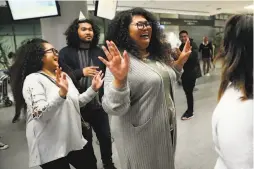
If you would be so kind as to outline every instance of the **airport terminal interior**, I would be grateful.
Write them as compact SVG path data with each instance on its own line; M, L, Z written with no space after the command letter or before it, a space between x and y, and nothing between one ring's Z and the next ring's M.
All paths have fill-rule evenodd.
M180 80L173 85L174 93L174 101L176 112L177 139L175 157L175 168L153 168L156 169L214 169L218 156L215 150L215 146L213 138L212 123L213 113L218 103L218 93L221 77L222 69L222 65L220 61L214 62L209 62L209 72L204 72L203 66L204 61L200 47L207 38L207 43L211 44L211 57L213 61L220 49L225 25L228 19L235 14L253 14L254 6L252 1L186 1L130 0L100 0L96 2L91 0L85 1L45 1L35 0L28 2L22 0L18 1L12 0L8 2L0 0L0 100L0 143L9 147L0 146L0 169L29 169L29 153L26 135L26 117L22 114L19 120L12 122L15 112L15 103L9 81L11 79L6 71L13 64L14 60L10 55L15 53L24 40L34 38L42 38L50 42L58 51L66 46L66 38L64 34L65 31L74 19L82 17L92 19L96 25L100 28L100 38L97 45L100 47L105 44L105 38L108 31L108 26L116 15L122 11L131 9L137 7L141 7L150 12L154 15L159 24L159 28L165 33L166 41L170 44L170 48L174 51L179 48L182 43L180 36L182 30L188 31L188 38L193 39L199 49L198 54L199 69L201 74L197 77L193 91L194 103L194 108L193 115L188 120L183 120L182 117L187 108L187 103L182 81ZM121 135L112 136L112 160L116 169L145 169L136 167L122 168L119 157L115 140L118 140ZM93 146L97 161L98 169L107 169L102 163L99 142L93 130ZM111 125L112 114L109 114L109 125ZM34 169L39 169L41 166L33 166ZM6 96L10 101L6 102ZM22 2L24 7L20 7Z

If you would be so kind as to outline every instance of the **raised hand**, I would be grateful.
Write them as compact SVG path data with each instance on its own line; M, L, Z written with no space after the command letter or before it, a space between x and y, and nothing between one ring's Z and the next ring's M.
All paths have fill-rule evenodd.
M56 74L56 83L57 85L60 89L59 93L61 97L65 97L67 95L68 91L68 82L66 78L66 75L63 71L62 73L62 69L58 67L57 68L55 72Z
M178 59L181 53L180 49L179 48L175 48L175 53L177 57Z
M97 92L99 90L103 83L104 79L103 78L104 75L101 70L97 75L93 77L92 84L92 86L93 90Z
M97 69L100 67L93 66L89 67L83 68L83 74L84 76L88 76L93 77L98 74L98 73Z
M125 50L122 57L121 54L115 44L111 41L106 41L108 49L108 51L103 45L102 49L104 50L105 54L107 57L108 61L101 57L98 58L109 68L115 79L116 80L121 83L125 82L126 81L129 69L129 65L130 61L129 57L126 51Z
M190 40L188 39L185 44L184 48L179 57L178 60L183 64L187 61L192 51L191 52Z

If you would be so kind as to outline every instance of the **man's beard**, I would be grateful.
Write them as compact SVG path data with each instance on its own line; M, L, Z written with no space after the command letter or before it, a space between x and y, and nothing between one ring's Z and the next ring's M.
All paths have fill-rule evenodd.
M91 44L90 46L91 42L92 41L87 41L81 40L80 42L80 46L78 47L85 49L86 49L90 48Z
M89 44L93 41L91 40L87 40L89 41L85 40L81 40L80 43Z

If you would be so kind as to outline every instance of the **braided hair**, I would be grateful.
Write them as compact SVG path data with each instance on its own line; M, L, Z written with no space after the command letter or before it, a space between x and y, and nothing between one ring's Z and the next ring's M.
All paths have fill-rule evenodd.
M15 115L13 119L13 122L17 120L21 114L21 110L24 108L26 109L25 101L22 94L23 84L26 77L27 76L32 73L42 70L43 64L42 59L44 55L44 48L43 43L48 43L48 42L42 39L36 38L35 39L27 40L23 41L16 53L16 57L14 62L10 69L11 86L15 102Z

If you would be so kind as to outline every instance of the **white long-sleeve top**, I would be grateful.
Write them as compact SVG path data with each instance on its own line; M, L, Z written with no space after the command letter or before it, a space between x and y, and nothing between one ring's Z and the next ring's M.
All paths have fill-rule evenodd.
M32 167L44 164L66 156L70 151L79 150L83 148L87 142L82 135L80 112L80 106L83 106L92 100L92 99L97 93L90 87L87 91L82 94L80 94L69 77L67 77L68 83L68 93L65 100L59 96L59 88L45 76L39 73L34 73L27 76L24 82L23 89L23 96L27 105L27 116L26 135L28 143L29 153L29 167Z
M244 101L241 101L240 98L242 95L240 91L236 89L231 86L229 86L222 97L216 108L214 112L212 121L213 137L215 145L215 149L219 156L216 164L215 169L253 169L253 152L254 154L253 145L254 145L253 138L253 99Z

